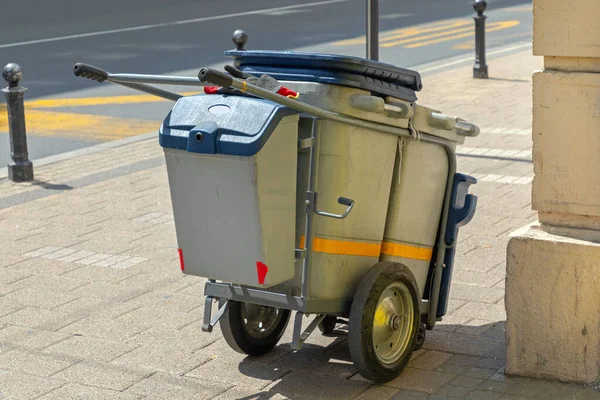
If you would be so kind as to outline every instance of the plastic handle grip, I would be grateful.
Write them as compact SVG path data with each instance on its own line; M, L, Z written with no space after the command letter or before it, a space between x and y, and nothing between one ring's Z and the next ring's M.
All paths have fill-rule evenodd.
M220 71L214 69L208 68L202 68L199 72L198 77L201 82L207 82L226 88L232 86L233 82L233 78L230 76Z
M108 79L109 73L97 67L90 65L82 63L76 63L73 68L73 73L74 71L75 76L87 78L99 82L103 82Z
M348 207L352 205L353 204L353 200L343 197L339 197L338 199L338 203L342 205L348 206Z

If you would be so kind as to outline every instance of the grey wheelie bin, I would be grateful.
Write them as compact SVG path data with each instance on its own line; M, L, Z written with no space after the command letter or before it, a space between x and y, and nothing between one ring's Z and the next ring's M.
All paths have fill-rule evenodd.
M417 72L359 58L322 54L262 51L230 51L235 66L226 73L202 68L197 83L218 86L195 96L179 97L159 128L159 143L164 149L182 272L206 279L203 331L211 331L218 322L225 340L234 350L256 357L276 347L294 311L292 346L297 350L317 327L325 334L333 334L337 323L347 323L351 359L364 378L383 383L398 376L430 330L446 314L458 229L473 218L477 198L468 191L476 179L456 172L455 147L480 131L473 124L418 104L416 94L423 86ZM164 83L168 78L129 76L129 80L105 73L106 79L137 84ZM274 78L282 86L266 89L255 84L259 76ZM96 78L89 66L80 68L79 75ZM305 327L304 316L314 316Z

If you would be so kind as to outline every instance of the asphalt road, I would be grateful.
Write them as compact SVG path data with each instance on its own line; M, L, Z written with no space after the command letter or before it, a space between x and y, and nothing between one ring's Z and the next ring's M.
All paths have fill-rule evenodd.
M246 30L250 37L247 48L281 50L318 48L341 54L364 55L364 45L357 38L365 33L366 0L170 0L107 0L96 3L68 0L39 1L35 0L21 0L3 5L4 15L11 15L0 24L0 65L15 61L24 68L24 84L28 89L26 99L65 97L72 92L92 87L93 82L75 78L72 73L72 64L81 61L100 66L111 72L129 72L159 74L198 69L203 66L226 61L222 51L233 47L230 33L239 28ZM451 18L463 18L463 23L421 29L415 34L405 32L381 38L381 60L408 67L463 54L472 54L472 6L469 0L429 0L425 3L408 0L380 0L380 32L433 23ZM488 48L530 40L531 28L531 12L517 7L531 5L531 0L488 0ZM45 131L40 121L67 121L69 117L49 119L43 114L33 116L28 128L31 160L115 138L110 135L96 135L92 129L85 135L62 134L60 129L53 127ZM7 161L8 137L0 133L0 166ZM113 108L87 105L85 113L111 115ZM6 117L0 113L0 131ZM509 6L517 9L500 12ZM84 96L93 96L95 92L88 92ZM102 126L103 121L93 120Z

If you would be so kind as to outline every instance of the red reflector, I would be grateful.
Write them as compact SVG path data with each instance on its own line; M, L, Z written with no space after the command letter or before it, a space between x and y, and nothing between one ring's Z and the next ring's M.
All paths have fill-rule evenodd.
M266 276L268 272L268 267L263 263L259 261L256 262L258 283L260 284L264 284Z
M181 271L184 271L185 269L184 259L182 249L180 249L182 248L178 249L179 258L180 262Z

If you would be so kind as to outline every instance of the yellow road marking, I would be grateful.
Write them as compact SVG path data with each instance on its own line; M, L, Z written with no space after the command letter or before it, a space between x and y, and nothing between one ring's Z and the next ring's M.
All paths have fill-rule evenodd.
M435 23L394 30L380 35L379 39L380 42L408 36L431 32L463 26L468 24L472 24L472 21L466 20L453 20L449 21L440 21ZM342 46L349 45L360 45L366 43L366 36L357 37L357 38L334 42L333 44Z
M416 48L448 41L454 40L465 37L469 37L474 35L474 31L472 29L470 32L449 37L444 37L437 39L411 44L404 46L406 48ZM486 33L496 31L513 27L519 24L519 21L503 21L505 22L498 22L495 26L491 23L489 28L486 28Z
M471 25L473 25L468 21L458 21L453 23L431 28L422 29L410 28L403 31L399 31L398 34L390 36L385 36L380 40L385 41L399 39L412 36L425 33L438 32L442 32L448 29L455 28L460 28L468 26L468 28L461 29L461 31L467 29L472 29ZM447 34L451 32L446 32Z
M26 107L37 108L52 108L69 107L88 106L105 105L136 104L170 101L153 95L125 95L121 96L92 97L72 98L43 99L24 102ZM184 92L180 95L187 96L197 94L201 92Z
M31 109L26 111L26 127L27 133L36 136L52 136L71 137L86 140L113 140L158 130L161 121L153 121L119 118L95 115L72 113L61 113ZM8 132L8 118L6 113L0 113L0 132Z
M380 36L379 40L381 47L392 47L401 45L405 48L415 48L458 39L465 37L469 37L474 35L474 30L472 20L452 20L391 31ZM510 28L519 25L519 21L512 20L489 23L486 32L491 32ZM352 45L360 45L366 43L366 39L363 35L362 37L335 42L332 44L341 46Z
M428 35L422 36L418 36L407 39L396 41L381 43L381 47L393 47L399 45L415 42L421 41L426 39L430 39L434 38L441 37L457 33L466 32L472 32L474 28L470 27L465 27L448 31L444 31Z

